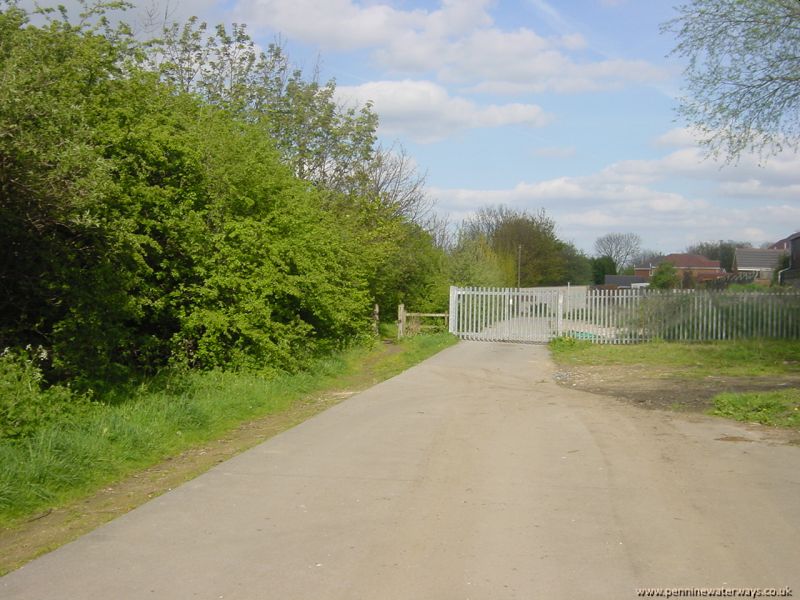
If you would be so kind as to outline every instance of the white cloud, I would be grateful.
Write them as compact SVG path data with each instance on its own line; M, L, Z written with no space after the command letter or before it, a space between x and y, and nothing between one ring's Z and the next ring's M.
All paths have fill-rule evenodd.
M700 135L691 128L686 127L674 128L654 139L655 146L664 147L684 147L695 146Z
M338 50L348 50L381 44L389 36L395 35L405 30L419 27L426 17L424 11L399 11L386 4L376 4L368 6L360 6L348 0L328 0L321 2L314 0L243 0L236 5L236 14L251 25L266 27L286 34L299 40Z
M790 154L782 155L760 168L755 157L744 156L740 166L720 168L718 163L706 160L683 130L673 130L657 139L678 148L659 159L622 161L587 176L554 178L535 182L522 182L511 188L488 190L436 189L431 192L440 201L440 210L451 213L454 219L464 218L482 206L501 203L534 210L544 208L559 226L559 235L590 252L594 239L612 230L635 232L642 236L645 245L665 252L682 251L686 246L699 241L719 239L740 239L758 244L776 240L800 228L800 157ZM686 180L699 180L705 184L703 195L693 197L679 191Z
M558 40L558 44L563 47L570 50L579 50L588 47L588 43L584 37L584 36L578 33L562 35Z
M433 72L442 80L471 86L476 92L513 93L552 91L570 93L615 88L630 83L649 83L663 80L667 76L663 70L646 61L617 59L588 59L579 53L590 45L581 34L571 30L550 5L537 0L536 6L560 34L549 39L524 26L511 32L497 28L488 10L492 0L443 0L437 10L402 10L384 2L361 3L351 0L239 0L235 11L238 18L255 26L278 31L292 38L336 50L368 49L381 66L414 77Z
M422 33L432 38L444 38L487 25L492 21L486 10L489 0L444 0L438 10L399 10L384 2L361 3L347 0L241 0L236 5L235 12L249 23L279 31L299 40L338 50L348 50L358 48L378 47L412 33Z
M342 86L337 89L337 97L344 103L358 103L373 102L380 117L380 132L389 136L406 135L418 142L426 143L440 140L459 131L468 129L512 125L539 127L549 124L551 118L541 107L531 104L512 104L480 106L465 98L451 96L444 87L429 81L404 80L372 82L357 86Z
M576 148L573 146L551 146L549 147L541 147L533 149L533 154L538 157L545 158L565 159L574 157L576 153Z
M636 160L622 161L606 168L601 172L608 178L646 184L678 177L706 181L717 184L719 192L724 195L759 197L766 199L799 198L798 191L800 184L800 155L789 153L779 155L762 164L758 156L744 153L736 164L724 164L708 156L698 144L691 129L681 128L671 130L653 140L657 147L675 148L663 157L655 160Z

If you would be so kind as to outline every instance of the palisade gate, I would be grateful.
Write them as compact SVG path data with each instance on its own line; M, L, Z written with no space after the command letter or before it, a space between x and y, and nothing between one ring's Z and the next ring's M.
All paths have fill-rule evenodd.
M675 290L665 291L642 289L598 290L583 286L532 288L450 288L449 331L463 339L493 341L545 343L556 337L567 336L608 344L636 343L653 339L692 341L756 338L800 339L800 293L796 290L754 292L740 292L693 290Z
M487 341L531 342L545 343L564 334L564 315L569 313L573 306L583 306L588 289L584 286L563 288L555 287L531 288L466 288L450 287L449 326L450 332L464 339Z

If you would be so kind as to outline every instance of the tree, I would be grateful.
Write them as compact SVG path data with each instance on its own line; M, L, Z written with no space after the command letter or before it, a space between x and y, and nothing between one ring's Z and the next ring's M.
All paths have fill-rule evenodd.
M778 266L773 272L771 283L772 286L777 286L783 284L780 280L780 275L781 271L785 270L790 268L791 264L791 257L788 253L782 255L779 260Z
M162 79L184 92L195 92L208 102L231 111L249 120L262 122L268 130L285 161L291 165L297 177L340 192L350 192L360 179L365 165L373 159L378 119L370 103L356 107L341 107L335 100L336 81L320 82L316 70L310 78L299 69L293 69L282 47L274 42L263 52L256 46L244 25L234 23L229 30L223 25L217 25L211 33L206 23L192 17L184 25L172 24L163 26L161 38L149 41L144 66L158 72Z
M173 361L201 368L229 367L279 371L301 368L313 356L365 334L372 300L368 279L377 268L364 251L364 240L387 230L344 225L340 215L326 209L324 191L294 177L292 164L284 164L267 124L178 86L132 64L126 46L96 30L55 20L46 27L29 26L23 10L0 10L0 140L0 287L0 347L44 346L51 362L48 375L85 384L158 369ZM380 247L385 261L399 241L396 233ZM422 234L411 241L424 251L433 244ZM436 287L411 278L416 290Z
M504 275L503 279L506 286L516 286L518 282L524 287L566 284L566 258L563 253L564 243L555 236L555 222L542 211L535 213L517 210L504 206L480 208L475 215L462 223L461 235L470 238L484 238L496 256Z
M677 268L672 264L668 262L662 262L656 269L650 279L650 287L656 289L674 289L678 287L680 282L680 277Z
M558 283L562 284L569 283L573 285L584 285L592 283L593 279L593 268L591 260L571 243L562 243L561 254L563 269L563 275Z
M415 164L402 145L396 143L388 148L379 145L375 150L372 158L361 166L362 184L358 192L368 197L372 198L392 216L401 216L419 224L426 224L431 217L432 203L425 190L426 174L417 171Z
M687 96L681 100L679 112L699 134L709 155L722 157L728 162L735 162L744 151L752 151L764 156L774 155L784 149L797 150L800 138L800 3L796 0L692 0L677 9L680 16L664 24L661 29L676 34L679 42L673 52L688 59L688 65L685 71Z
M449 279L454 285L463 286L500 287L507 285L500 259L490 246L485 236L465 233L462 227L455 244L448 254Z
M597 285L603 285L605 282L605 276L618 274L613 260L608 256L603 256L591 259L591 263L593 282Z
M748 242L739 242L731 240L723 241L721 240L716 242L711 241L698 243L687 248L688 253L701 255L711 260L719 260L722 268L729 272L732 272L735 253L736 248L749 248L753 246Z
M617 269L621 270L628 266L632 259L639 251L641 244L641 239L637 234L631 233L609 233L597 239L594 245L597 256L608 256L613 260Z
M663 258L663 253L652 249L641 249L632 257L631 266L638 266L649 267L649 265L658 263L658 259Z

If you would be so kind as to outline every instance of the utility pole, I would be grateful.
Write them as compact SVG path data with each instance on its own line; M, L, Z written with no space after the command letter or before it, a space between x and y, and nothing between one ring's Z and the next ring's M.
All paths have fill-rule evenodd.
M521 287L521 253L522 245L518 243L518 250L517 273L517 283L518 291Z

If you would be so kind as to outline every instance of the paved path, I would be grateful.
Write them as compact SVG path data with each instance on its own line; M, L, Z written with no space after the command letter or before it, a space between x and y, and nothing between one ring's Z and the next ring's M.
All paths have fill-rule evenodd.
M793 587L800 596L800 447L768 443L757 431L721 420L645 411L606 398L564 389L553 383L546 348L534 346L463 342L406 373L373 388L223 464L204 475L1 579L0 598L7 600L244 599L248 600L535 599L634 599L636 587Z

